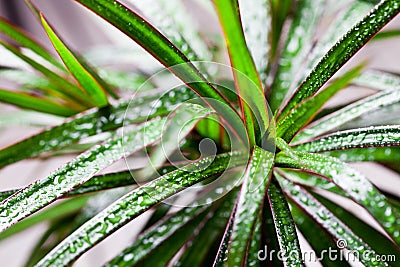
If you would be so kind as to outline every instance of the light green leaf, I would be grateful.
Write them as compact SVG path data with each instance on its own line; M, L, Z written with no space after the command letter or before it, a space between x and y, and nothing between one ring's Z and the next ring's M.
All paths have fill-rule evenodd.
M353 78L352 85L370 88L376 90L400 90L400 75L390 73L385 71L375 70L367 70L354 79Z
M16 92L0 89L0 102L11 104L23 108L33 110L50 114L67 117L67 116L71 116L77 113L78 111L70 108L52 100L46 98L35 96L25 93L20 92Z
M97 80L93 76L90 71L81 64L71 51L55 33L49 25L43 16L41 14L41 21L44 28L46 32L54 47L67 67L71 73L81 86L94 102L94 106L102 107L108 105L107 94L106 96L105 90Z

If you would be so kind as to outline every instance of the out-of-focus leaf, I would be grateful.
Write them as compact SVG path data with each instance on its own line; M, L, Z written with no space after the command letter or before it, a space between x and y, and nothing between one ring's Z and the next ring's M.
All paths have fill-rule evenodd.
M348 227L326 208L306 191L300 187L292 184L284 179L279 179L282 184L282 188L295 205L309 215L313 221L317 223L327 231L338 244L344 248L351 250L358 255L361 262L366 266L388 266L387 262L380 261L376 252L370 248L371 247L358 236L351 231ZM368 253L364 252L368 249Z
M276 136L280 137L286 141L290 141L297 131L301 129L309 121L316 115L318 110L332 97L340 90L347 86L352 79L357 76L361 68L361 65L351 70L336 80L327 88L315 96L307 99L300 103L285 116L280 119L277 124L276 129Z
M82 196L80 197L76 197L72 199L65 200L65 201L52 206L16 224L4 231L0 233L0 240L2 240L20 232L33 226L44 221L59 219L67 216L78 211L83 208L86 204L89 198L88 196Z
M17 92L6 90L0 89L0 102L11 104L25 109L28 109L50 114L67 117L76 114L78 111L70 108L52 100L41 97L35 96L25 93L21 92Z
M156 204L177 193L188 187L204 180L215 174L223 171L227 168L244 164L244 160L242 154L234 153L232 154L224 154L214 157L210 157L202 159L185 167L169 173L138 188L116 201L83 225L68 237L38 263L38 266L64 266L69 264L89 249L118 229Z
M396 38L400 36L400 30L396 29L392 30L387 30L379 32L372 40L373 41L379 41L385 39L392 38Z
M312 123L296 135L292 142L303 142L311 139L317 136L330 131L362 115L393 103L400 101L400 90L394 90L390 91L384 91L362 99L339 110L316 121Z
M289 15L293 1L291 0L267 0L269 1L271 21L271 30L269 38L270 40L271 51L269 59L271 63L275 59L281 38L283 26Z
M108 105L108 99L104 89L91 73L94 71L89 70L83 66L70 50L56 34L41 14L41 21L44 28L54 47L67 67L71 73L81 86L94 102L95 106L102 107Z
M238 0L242 25L246 43L250 52L259 75L263 88L265 89L267 85L268 60L270 48L268 41L268 34L270 31L270 8L267 0L258 0L254 1Z
M123 101L115 106L111 106L98 109L98 108L82 113L58 126L51 128L17 143L0 150L0 167L28 158L37 156L45 152L65 147L82 139L103 132L113 130L122 126L124 122L127 124L141 122L159 116L167 114L177 108L177 105L194 97L192 91L184 87L169 91L167 94L157 94L150 96L139 97L134 99L130 102Z
M400 75L394 74L388 72L377 70L368 70L363 72L357 77L352 80L352 84L359 86L370 88L376 90L400 90Z
M6 35L15 41L20 45L24 47L28 48L34 52L38 55L52 64L62 70L65 70L61 63L54 58L45 48L32 38L25 32L21 29L13 25L8 21L3 18L0 18L0 32Z
M305 57L311 48L312 44L312 38L315 32L325 8L326 0L313 1L311 0L301 0L296 2L296 7L294 11L293 18L284 47L279 58L277 71L276 72L273 83L269 103L272 110L277 110L282 103L286 95L292 88L293 78L297 75Z
M229 242L226 257L218 257L216 261L215 265L237 266L241 266L246 263L247 253L247 249L251 242L253 233L257 218L260 213L266 190L270 180L270 176L273 164L274 155L267 151L257 147L255 147L248 165L242 187L238 198L236 211L232 213L229 224L230 226L232 223L232 229L229 234ZM219 250L223 249L222 244ZM220 255L224 252L219 252Z
M71 83L66 79L61 76L55 72L49 69L32 59L22 53L16 48L8 44L3 42L0 39L0 44L15 55L30 65L36 70L43 74L49 81L55 85L60 87L59 92L64 94L69 97L76 99L79 103L88 107L93 106L88 96L77 86Z
M264 96L264 91L258 73L251 55L246 43L240 18L239 6L237 0L233 1L229 0L214 0L214 2L224 33L232 67L237 91L240 98L239 100L249 139L251 145L259 144L260 140L256 140L256 138L263 135L269 125L268 112Z
M395 0L383 0L373 10L346 33L340 41L335 44L316 66L295 92L282 110L281 116L285 116L288 112L304 99L312 95L338 71L341 66L347 62L352 56L368 42L371 37L375 34L400 12L400 3Z

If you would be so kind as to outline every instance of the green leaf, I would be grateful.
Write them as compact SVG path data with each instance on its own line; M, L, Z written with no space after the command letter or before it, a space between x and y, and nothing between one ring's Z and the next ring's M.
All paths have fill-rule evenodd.
M223 116L225 122L244 143L247 140L246 133L242 122L235 109L230 106L231 104L214 88L185 56L167 39L158 31L140 16L117 1L85 0L75 0L112 24L136 42L146 50L178 77L199 95L205 98L213 99L213 101L207 100L206 102L215 109L217 113Z
M391 38L395 38L400 36L400 30L396 29L392 30L387 30L379 32L372 40L373 41L383 40L386 39Z
M380 2L372 11L354 26L351 30L347 32L339 42L335 44L321 60L292 96L281 112L281 116L285 115L296 105L304 99L312 95L323 86L322 85L327 82L332 75L356 53L376 33L400 12L400 3L396 0L385 0Z
M88 196L82 196L71 199L65 201L52 206L38 213L31 216L23 221L16 224L4 231L0 233L0 241L29 228L35 225L44 221L56 220L67 216L78 211L83 208L86 204L89 198Z
M351 250L354 253L359 256L360 261L366 266L388 266L387 263L378 260L378 256L376 252L370 248L370 246L364 242L361 238L356 235L341 221L333 214L306 191L300 187L292 184L284 179L279 179L285 192L295 205L306 213L309 214L311 218L328 232L339 245L342 244L344 248Z
M210 211L210 206L205 205L201 206L184 208L150 228L143 234L131 245L125 249L104 266L108 267L115 266L121 267L146 266L165 266L178 250L182 247L198 226L206 217Z
M163 126L165 122L165 118L158 118L141 125L130 131L126 131L122 137L118 136L112 138L84 153L62 167L52 174L41 181L37 181L8 198L1 203L0 210L0 229L3 230L49 204L90 179L94 174L120 159L154 143L159 139L162 134ZM193 104L185 104L178 109L175 116L179 116L188 112L194 114L202 114L206 116L209 110ZM187 123L185 127L191 128L195 126L196 119Z
M280 248L284 261L285 266L305 266L303 262L302 255L295 227L287 201L285 197L279 184L273 179L269 186L268 191L268 198L271 209L278 240Z
M251 145L259 144L260 140L257 140L267 129L269 125L268 112L264 96L264 91L253 60L246 43L240 18L239 7L237 0L233 1L229 0L213 0L220 19L221 25L223 29L230 58L237 91L240 98L239 100L241 107L242 113Z
M49 25L42 14L41 16L41 21L44 28L46 32L54 47L67 67L71 73L81 86L94 102L94 106L102 107L108 105L107 94L106 96L105 90L98 81L97 82L89 70L84 67L74 55L71 51L55 33Z
M221 237L226 226L231 212L233 207L236 196L238 191L234 189L223 201L221 205L215 212L208 220L205 224L199 231L197 235L192 240L187 243L188 248L184 251L182 255L177 261L174 266L177 267L183 267L187 266L196 267L208 266L205 263L207 257L213 244L217 243L219 238Z
M67 116L71 116L77 113L78 111L62 105L63 104L41 97L35 96L25 93L20 92L16 92L0 89L0 102L11 104L23 108L33 110L50 114L67 117Z
M273 165L274 154L257 147L255 147L248 165L241 190L237 202L236 212L232 213L230 220L232 224L232 229L230 235L226 259L220 258L217 260L218 264L223 264L227 266L241 266L246 263L247 253L247 248L251 242L253 233L257 218L261 210L266 190L270 180L270 176Z
M261 216L262 212L261 210L260 213L257 217L254 228L251 241L248 248L246 262L245 266L251 267L252 266L258 266L260 265L259 252L261 248L262 228L262 220Z
M280 137L286 141L290 141L297 132L299 130L305 125L316 115L318 110L321 109L324 104L340 90L347 86L353 78L357 76L363 66L359 66L349 71L345 74L336 80L331 83L327 88L313 97L311 97L298 104L295 108L290 111L277 122L276 131L276 136Z
M365 98L351 104L337 111L314 122L309 125L296 135L292 142L293 143L302 142L307 141L317 136L330 131L362 115L378 109L384 106L400 101L400 90L393 90L391 91L384 91Z
M334 242L329 234L320 224L316 224L313 220L311 216L303 211L292 202L290 202L291 206L291 212L296 225L303 234L303 235L307 241L311 246L315 252L318 259L323 266L330 267L335 267L339 266L344 267L348 267L352 266L344 259L339 258L341 257L336 257L336 261L333 257L332 261L329 256L323 256L329 249L336 248L337 246L336 242Z
M332 47L338 42L340 41L341 37L347 33L350 28L354 27L354 25L370 12L374 5L380 1L378 0L358 0L356 1L352 1L348 6L344 6L338 13L333 21L329 26L325 33L321 37L315 45L310 54L307 58L306 67L306 71L300 76L295 78L295 85L299 85L301 81L305 79L308 74L315 68L318 63L324 56L329 50ZM332 7L337 3L331 3Z
M3 18L0 18L0 32L6 35L15 41L22 46L28 48L44 59L60 69L61 70L65 70L61 63L54 58L45 48L32 38L25 32L21 29L13 25L8 21Z
M400 147L391 147L381 148L377 148L360 148L343 150L331 151L326 152L325 154L334 157L336 157L343 161L350 162L367 161L390 162L400 162Z
M293 5L293 0L268 0L270 5L271 27L270 37L269 35L271 50L269 62L273 62L276 56L280 41L281 41L282 32L283 26L288 17L291 10L291 6Z
M266 89L268 74L268 61L266 60L269 56L270 47L268 41L268 34L270 31L270 22L269 20L270 8L267 0L256 0L250 1L242 0L238 0L242 25L246 43L250 52L261 81L262 86Z
M87 107L91 107L93 105L87 95L77 86L71 83L66 79L61 76L55 72L54 72L32 59L22 53L16 48L0 40L0 44L15 55L30 65L36 70L43 74L49 81L60 88L57 92L61 92L69 97L77 100L81 104Z
M281 153L277 154L277 163L287 166L314 172L328 178L332 182L341 188L355 201L361 205L370 212L373 216L396 242L400 244L400 237L398 234L400 230L400 222L397 218L400 216L394 208L388 201L385 196L381 193L360 173L339 160L335 158L317 154L305 153L291 151L287 153L295 154L288 157ZM287 150L286 148L284 154Z
M278 109L282 103L288 91L292 89L292 86L298 86L292 84L294 78L301 67L304 60L312 45L312 40L321 17L325 9L326 0L315 1L309 0L299 0L296 4L292 20L283 49L279 58L277 70L273 81L269 103L273 111Z
M388 125L390 126L367 127L342 131L327 135L312 141L295 146L293 149L304 152L318 152L345 149L371 147L379 147L400 146L400 125Z
M100 109L94 109L76 116L60 125L42 132L10 146L0 150L0 168L20 160L37 156L45 152L65 147L78 141L86 137L92 136L98 133L113 130L122 126L125 120L126 124L141 122L158 116L167 114L176 109L178 104L187 101L195 96L188 88L182 87L171 90L166 94L157 94L150 96L138 97L129 102L124 101L114 106L105 107Z
M187 187L191 186L208 178L216 173L223 171L228 167L232 167L243 164L245 160L241 154L235 153L231 154L223 154L215 157L202 159L185 167L169 173L138 188L127 194L109 206L83 225L63 241L58 246L39 262L37 266L65 266L75 260L86 251L124 225L161 201L183 190Z
M363 240L368 244L380 255L394 255L398 260L400 257L400 248L392 242L384 235L377 230L358 218L353 214L347 211L343 208L339 206L325 198L314 193L313 196L326 207L338 218L342 221L345 222L348 227Z
M400 75L390 73L385 71L375 70L367 70L354 79L353 78L352 85L370 88L376 90L399 90L400 86Z

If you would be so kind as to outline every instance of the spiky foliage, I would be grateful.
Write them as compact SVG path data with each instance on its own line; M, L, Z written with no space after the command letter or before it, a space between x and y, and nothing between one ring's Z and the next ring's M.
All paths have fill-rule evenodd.
M169 70L158 73L158 67L132 73L104 67L91 57L72 50L31 1L26 2L42 24L62 63L22 30L1 19L0 30L12 43L1 41L1 45L32 68L34 72L4 67L0 71L0 78L14 84L17 90L0 89L0 101L28 110L14 115L33 125L38 112L69 118L55 126L0 150L0 168L26 159L72 153L74 158L46 177L23 188L2 192L0 210L0 238L4 239L44 221L49 222L48 229L35 247L26 264L40 266L68 266L97 244L145 212L155 211L137 239L112 259L101 259L109 266L252 266L271 264L275 266L304 266L298 235L299 230L317 254L333 249L349 250L366 266L387 266L396 264L390 255L400 258L400 214L399 197L377 187L349 162L374 161L399 173L400 127L396 110L400 97L400 78L396 74L369 69L367 64L341 68L377 34L376 40L398 36L398 31L378 32L400 12L400 2L396 0L368 1L350 1L335 10L330 1L292 0L275 1L213 0L213 6L201 1L203 16L218 17L222 31L220 36L204 36L208 25L199 27L180 1L157 1L153 3L129 3L130 8L115 0L75 0L80 4L110 23L142 47ZM374 89L371 95L327 108L325 104L339 92L351 86ZM319 259L324 266L350 266L352 257L330 257L326 256ZM226 67L196 62L218 60L227 50L233 75L227 75ZM121 172L100 174L102 170L125 157L129 168ZM148 152L151 167L135 169L135 160ZM117 200L104 206L95 204L99 197L114 199L116 187L123 188ZM327 15L335 16L316 42L314 36ZM358 216L358 210L369 213L376 222L374 227ZM214 154L201 149L203 140L214 141ZM127 89L136 90L132 100L127 100ZM170 83L169 75L179 78L182 83ZM175 203L182 208L167 213ZM385 116L385 120L369 120L371 114L375 119ZM355 207L349 212L342 203ZM88 206L95 207L96 212L88 212ZM261 252L271 257L260 257ZM282 254L269 254L273 250Z

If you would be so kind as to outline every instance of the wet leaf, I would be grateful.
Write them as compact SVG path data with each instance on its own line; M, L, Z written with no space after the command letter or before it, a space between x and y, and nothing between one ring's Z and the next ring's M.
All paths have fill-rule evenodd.
M327 1L323 0L316 1L306 0L297 1L292 20L283 49L280 55L277 69L272 86L269 103L273 111L278 109L282 103L287 93L293 89L292 86L298 86L292 84L294 78L298 73L307 54L312 46L312 40L318 25L321 17L324 13L325 7Z
M379 70L367 70L362 73L352 81L353 85L370 88L376 90L399 90L400 86L400 77L399 75Z
M306 79L302 83L290 99L281 112L281 116L285 116L293 107L304 99L312 95L319 90L322 85L328 81L331 76L357 52L375 34L400 12L400 3L395 0L383 0L373 10L346 33L340 41L335 44L316 66Z
M273 154L255 146L248 166L243 183L237 202L237 206L230 219L229 225L233 225L231 231L225 233L225 237L229 233L229 240L226 257L218 257L214 265L240 266L246 263L247 253L247 248L251 242L253 233L257 218L261 210L262 204L264 200L264 195L270 180L270 176L273 162ZM220 250L223 248L222 244Z
M348 227L326 208L306 191L300 187L292 184L284 179L280 179L283 189L288 196L293 202L297 206L311 217L313 221L317 223L327 231L337 243L339 247L345 248L350 250L358 255L361 262L366 266L388 266L387 263L380 261L376 252L358 236L351 231Z
M290 141L297 132L299 130L305 126L317 113L319 109L340 90L347 86L352 79L357 76L362 67L360 66L349 71L345 74L336 80L331 83L328 87L321 92L315 96L307 99L300 103L285 116L280 119L277 123L276 130L276 136L280 137L286 141Z
M228 154L205 158L198 161L185 167L169 173L140 187L125 195L92 218L59 244L58 246L39 262L37 266L65 266L75 260L86 251L127 223L158 203L190 186L202 181L215 174L224 171L228 166L232 167L243 164L245 160L238 153L232 155Z

